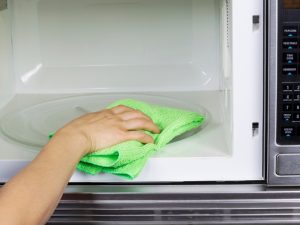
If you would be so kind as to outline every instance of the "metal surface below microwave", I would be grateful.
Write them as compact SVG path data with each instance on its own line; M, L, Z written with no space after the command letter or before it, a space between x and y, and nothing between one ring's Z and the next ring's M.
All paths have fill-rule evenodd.
M70 120L85 113L99 110L116 100L124 98L134 98L156 104L186 109L202 113L208 117L207 124L199 131L171 143L151 157L140 175L131 182L110 174L88 175L76 171L69 183L135 183L212 182L264 182L270 186L300 185L300 98L299 60L300 12L298 1L284 1L192 0L75 0L43 0L39 1L7 0L0 12L0 182L5 182L33 159L46 142L48 133L56 130Z

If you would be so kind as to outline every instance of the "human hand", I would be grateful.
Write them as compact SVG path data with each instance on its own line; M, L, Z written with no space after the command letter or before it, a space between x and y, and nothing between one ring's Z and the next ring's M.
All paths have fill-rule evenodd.
M89 153L106 148L125 141L132 140L136 140L145 143L153 143L153 138L145 133L144 129L154 133L160 133L159 129L148 116L137 110L121 105L113 108L104 110L99 112L89 113L72 121L56 132L55 136L65 137L69 137L68 141L78 142L79 145L86 146L82 149L84 154Z

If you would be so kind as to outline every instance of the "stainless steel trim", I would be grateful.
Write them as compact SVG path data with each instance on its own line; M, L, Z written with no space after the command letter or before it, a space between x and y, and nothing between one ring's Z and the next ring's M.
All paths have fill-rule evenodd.
M263 67L264 72L263 87L263 120L262 129L263 135L262 150L263 148L262 155L262 177L267 180L267 174L266 176L267 170L267 149L268 143L267 145L267 140L268 134L267 136L268 128L267 130L268 122L268 86L267 88L268 82L268 78L267 74L268 68L268 61L267 57L268 49L267 43L268 45L268 29L267 31L268 25L268 0L265 0L264 3L263 20L265 21L263 22L264 28L264 32L263 39L264 37L263 44L264 48L263 59L264 60Z
M7 0L0 0L0 11L7 9L8 5L7 4Z
M265 191L267 187L263 184L237 184L239 183L231 184L194 184L188 184L184 183L180 184L165 184L159 183L161 184L115 184L81 185L68 185L65 190L65 194L82 193L94 194L105 193L128 193L135 194L133 193L144 194L149 193L153 194L158 193L163 194L174 193L212 193L256 193Z
M276 163L277 167L276 168L276 174L278 174L280 176L299 176L300 174L300 154L278 154L276 158L277 162Z
M268 129L267 141L268 145L267 152L267 176L268 184L273 185L281 181L275 174L276 168L275 164L276 162L274 157L276 153L276 102L277 84L276 86L277 80L277 47L278 13L278 0L268 0L268 16L269 14L268 23L269 24L268 31L268 101L268 126L267 131Z
M189 185L186 187L182 185L160 185L154 186L140 185L119 186L116 185L112 186L80 186L81 193L72 192L64 195L57 209L48 224L83 224L87 225L91 224L112 225L125 224L129 225L140 224L179 224L183 225L192 224L202 225L203 224L215 225L220 224L224 225L235 224L262 224L266 225L285 224L300 224L300 189L295 189L287 191L272 189L268 190L265 185ZM73 186L74 191L77 186ZM87 187L86 191L81 191Z

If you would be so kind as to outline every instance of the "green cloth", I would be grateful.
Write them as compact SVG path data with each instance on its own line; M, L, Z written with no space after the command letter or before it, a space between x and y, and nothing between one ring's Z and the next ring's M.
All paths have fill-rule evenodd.
M107 108L111 108L119 105L123 105L140 111L149 116L160 129L160 134L155 134L148 132L154 139L154 144L143 144L137 141L129 141L121 143L106 149L89 154L83 157L77 166L78 170L91 174L97 174L102 172L115 174L127 179L134 179L140 172L151 155L166 145L177 136L200 126L204 122L205 118L204 116L197 113L183 110L152 105L144 102L130 99L123 99L112 104Z
M115 174L128 179L133 179L140 173L148 159L152 154L170 142L173 138L190 130L199 127L204 121L205 117L197 113L183 110L164 107L153 105L143 102L130 99L124 99L111 104L108 108L114 107L118 105L123 105L140 111L150 117L153 121L161 130L160 134L154 134L147 132L149 134L154 138L154 144L143 144L137 141L127 141L109 148L89 154L83 157L77 167L78 170L92 174L97 174L102 172Z

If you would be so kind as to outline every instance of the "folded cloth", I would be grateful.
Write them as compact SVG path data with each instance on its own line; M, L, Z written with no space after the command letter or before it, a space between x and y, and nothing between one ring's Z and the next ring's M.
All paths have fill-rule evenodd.
M105 173L111 173L127 179L133 179L140 173L148 159L152 154L162 148L177 136L200 126L205 121L205 116L194 112L148 104L144 102L130 99L126 99L115 102L106 108L111 108L119 105L123 105L140 111L149 116L160 129L160 134L155 134L145 131L145 132L153 137L155 143L143 144L137 141L127 141L102 150L85 155L78 164L77 169L86 173L92 174Z

